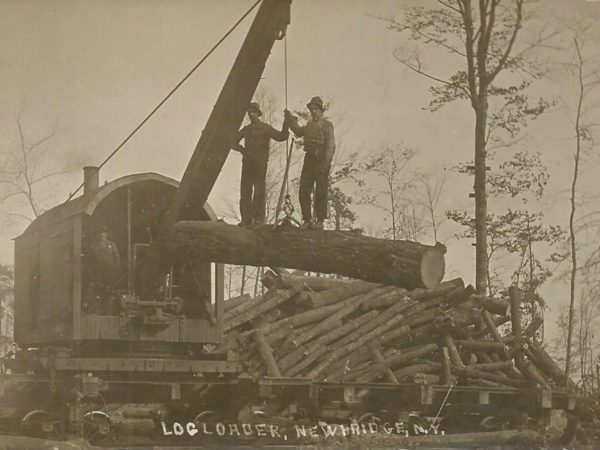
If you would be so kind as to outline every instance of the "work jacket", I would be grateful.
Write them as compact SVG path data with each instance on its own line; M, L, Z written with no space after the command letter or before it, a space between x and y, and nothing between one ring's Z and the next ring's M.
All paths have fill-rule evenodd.
M323 117L317 120L312 119L303 126L299 126L296 121L292 120L290 124L290 129L299 137L304 137L304 144L306 152L314 152L318 160L325 163L331 163L335 150L335 140L333 123Z
M260 121L251 123L244 127L238 132L236 149L242 151L243 155L243 160L251 160L267 162L269 157L269 144L271 139L281 142L286 140L289 136L288 125L284 123L280 132L270 125ZM239 143L243 138L245 142L245 150Z

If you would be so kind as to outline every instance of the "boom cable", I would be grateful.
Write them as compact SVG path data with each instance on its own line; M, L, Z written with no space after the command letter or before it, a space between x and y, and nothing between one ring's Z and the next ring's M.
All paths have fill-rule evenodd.
M190 77L204 62L226 39L257 6L263 0L257 0L235 23L204 56L175 86L158 104L135 128L104 160L97 168L96 173L115 155L119 152L119 151L145 124L163 105ZM74 192L70 194L66 202L72 199L81 189L85 185L85 180L77 188Z

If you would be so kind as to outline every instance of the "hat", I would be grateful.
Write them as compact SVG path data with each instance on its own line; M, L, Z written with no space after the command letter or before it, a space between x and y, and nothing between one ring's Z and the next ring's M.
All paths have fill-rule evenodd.
M247 111L249 112L253 111L258 113L260 117L262 114L262 112L258 103L256 102L251 102L249 106Z
M319 108L323 111L324 111L323 100L318 96L314 96L306 106L310 109L311 105L317 106Z

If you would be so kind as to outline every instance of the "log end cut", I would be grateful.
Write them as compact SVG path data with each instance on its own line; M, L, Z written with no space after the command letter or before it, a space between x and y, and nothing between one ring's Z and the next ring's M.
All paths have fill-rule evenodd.
M422 254L420 265L420 270L422 282L424 287L429 288L437 287L441 282L444 276L445 270L445 260L444 256L445 252L445 247L440 244L436 244L435 246L428 249Z

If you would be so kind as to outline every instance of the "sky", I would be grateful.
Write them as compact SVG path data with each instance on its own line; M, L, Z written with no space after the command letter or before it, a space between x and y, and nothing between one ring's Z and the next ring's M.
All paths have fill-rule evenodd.
M26 141L34 142L52 133L45 162L47 169L67 171L38 194L47 208L63 200L82 182L81 166L99 164L251 5L253 0L45 0L0 0L0 79L2 106L0 113L0 156L19 146L15 117L20 116ZM293 0L291 24L288 29L288 108L301 110L312 96L319 95L332 104L330 115L336 117L340 151L366 155L389 143L403 143L417 151L415 164L421 167L448 166L473 158L473 118L468 103L456 103L435 113L427 111L430 81L412 73L394 59L394 50L412 44L388 28L378 17L402 19L405 7L431 5L431 0ZM248 18L101 172L101 182L132 173L155 172L180 179L249 26ZM546 211L548 218L564 224L567 217L565 193L569 186L567 166L572 164L571 134L567 126L569 109L558 108L529 128L528 137L521 145L540 150L551 174ZM239 155L231 153L208 202L222 215L226 214L228 203L237 202L241 161ZM600 3L581 0L542 0L537 21L543 23L578 12L598 16ZM452 230L446 230L449 251L447 255L448 274L473 282L474 249L467 243L450 240ZM284 108L284 73L283 42L276 42L260 85L276 97L280 111ZM451 176L440 207L457 209L474 207L468 197L472 181L467 177ZM558 70L555 77L536 86L536 95L573 95L574 84ZM0 262L13 262L12 238L21 233L26 223L19 221L0 230ZM443 52L432 48L424 58L425 69L447 73L457 64ZM599 188L597 179L589 169L581 184L591 192ZM564 301L564 286L552 287L556 305ZM275 116L274 125L280 125L282 117Z

